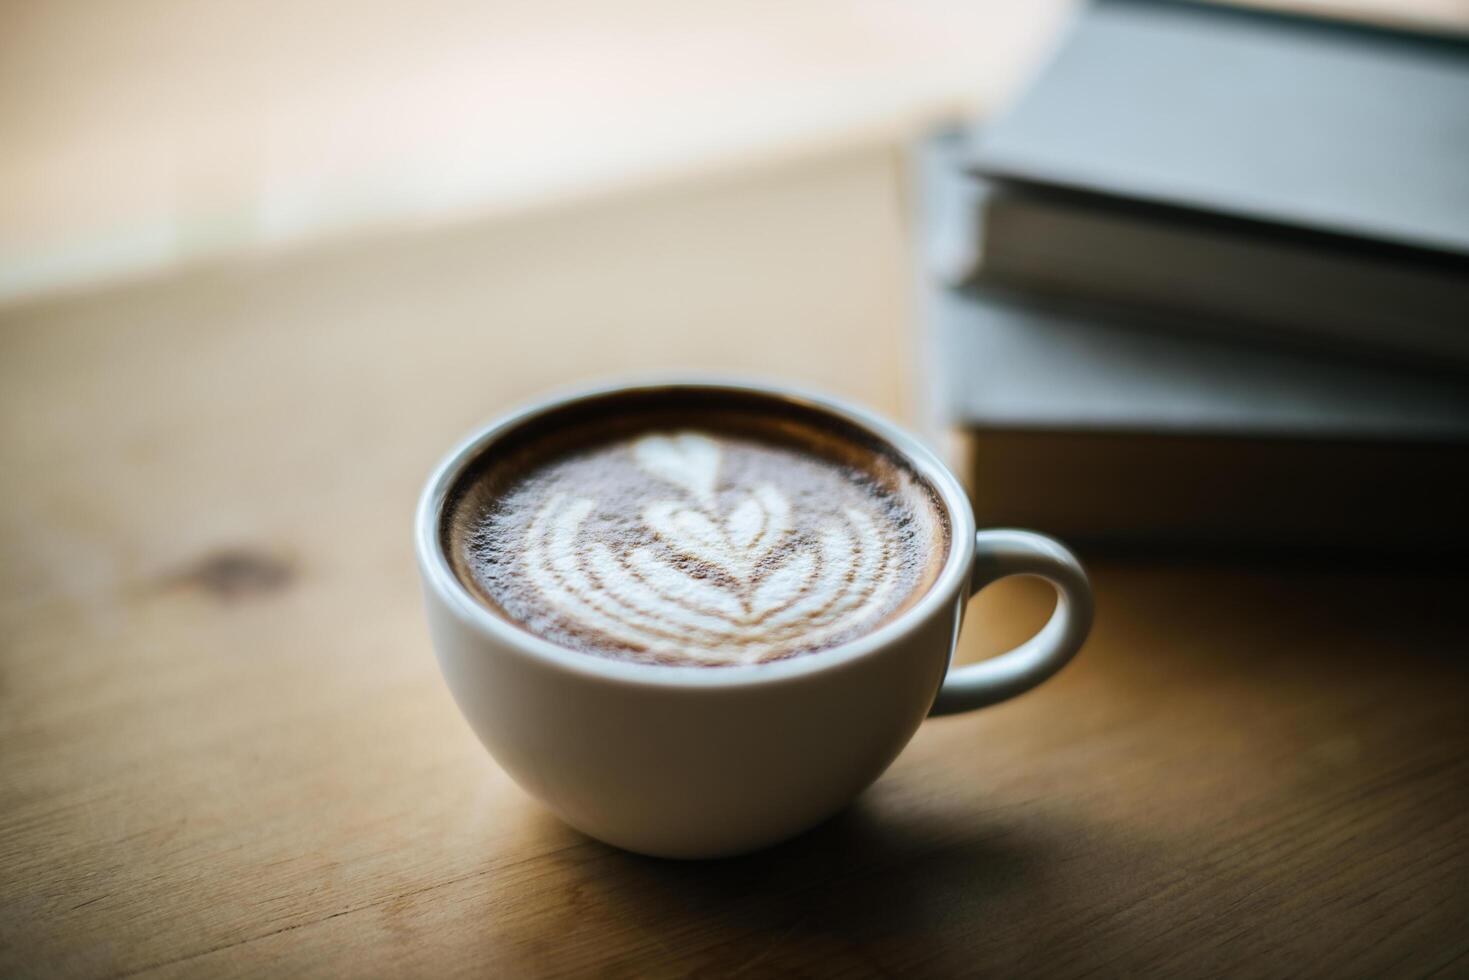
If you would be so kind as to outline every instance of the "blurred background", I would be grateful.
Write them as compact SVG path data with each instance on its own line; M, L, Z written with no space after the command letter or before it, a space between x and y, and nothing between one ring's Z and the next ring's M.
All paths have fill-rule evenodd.
M6 149L0 164L0 297L12 301L50 290L169 269L206 258L379 229L545 208L664 180L899 135L924 120L969 109L998 97L1059 23L1063 4L822 2L744 6L663 2L429 3L213 3L125 0L101 10L84 3L8 3L0 48L0 128Z

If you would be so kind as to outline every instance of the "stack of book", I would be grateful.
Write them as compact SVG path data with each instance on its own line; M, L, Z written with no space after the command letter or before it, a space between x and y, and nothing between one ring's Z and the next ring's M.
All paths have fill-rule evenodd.
M1171 0L1096 0L1082 10L1050 62L1007 114L974 130L953 129L927 138L915 153L922 299L927 329L931 421L948 434L982 524L1031 524L1093 547L1303 549L1349 554L1446 552L1469 545L1469 41Z

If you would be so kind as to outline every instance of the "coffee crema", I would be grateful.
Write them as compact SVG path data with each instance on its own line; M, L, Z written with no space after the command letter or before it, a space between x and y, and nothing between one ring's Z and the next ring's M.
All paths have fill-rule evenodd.
M948 553L948 524L932 490L893 455L829 424L738 411L621 416L569 426L500 452L492 451L462 477L447 506L443 540L456 574L492 611L532 633L579 652L650 663L724 666L771 661L830 648L876 629L909 608L933 583Z

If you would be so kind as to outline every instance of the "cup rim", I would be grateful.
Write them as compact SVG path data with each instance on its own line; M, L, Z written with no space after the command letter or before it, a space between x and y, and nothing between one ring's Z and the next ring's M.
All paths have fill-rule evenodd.
M540 662L563 671L599 679L643 686L700 689L766 685L838 668L863 660L907 637L938 608L963 597L960 589L969 576L975 547L975 522L967 494L947 466L921 440L875 413L824 394L789 385L740 378L679 375L674 377L616 381L555 392L520 405L476 430L445 455L435 467L420 494L415 517L415 548L423 580L461 622ZM649 393L681 389L738 393L793 404L842 419L874 437L903 458L938 494L950 522L950 543L944 566L925 594L907 610L875 630L830 648L767 663L725 666L668 665L619 660L561 646L493 613L454 573L442 544L442 518L447 497L466 467L496 441L537 418L580 402L622 394Z

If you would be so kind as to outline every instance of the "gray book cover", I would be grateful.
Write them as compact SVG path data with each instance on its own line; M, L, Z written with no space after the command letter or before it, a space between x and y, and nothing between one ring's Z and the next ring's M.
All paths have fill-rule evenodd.
M1086 549L1202 554L1302 552L1351 562L1382 554L1455 555L1469 544L1469 388L1459 380L1408 370L1345 362L1210 337L1165 323L978 288L950 286L943 277L955 260L954 220L972 205L973 181L962 168L966 134L954 131L924 142L915 153L917 289L925 344L922 385L930 437L941 444L966 485L981 524L1040 527Z
M1082 9L1052 58L1014 106L975 137L969 156L971 167L986 177L1047 184L1086 193L1462 260L1469 259L1469 41L1169 0L1095 0Z
M948 423L981 427L1242 435L1334 439L1393 439L1469 441L1469 384L1432 373L1337 360L1209 336L1163 317L1140 318L1059 300L1046 301L974 286L952 288L943 281L953 261L956 215L972 215L975 188L963 168L965 132L953 130L925 142L918 151L920 281L935 415Z
M1167 314L1169 324L1222 335L1273 340L1285 346L1306 346L1462 370L1469 365L1469 273L1337 248L1165 218L1147 212L976 179L976 216L967 225L970 242L957 238L943 265L953 282L979 281L1028 292Z

